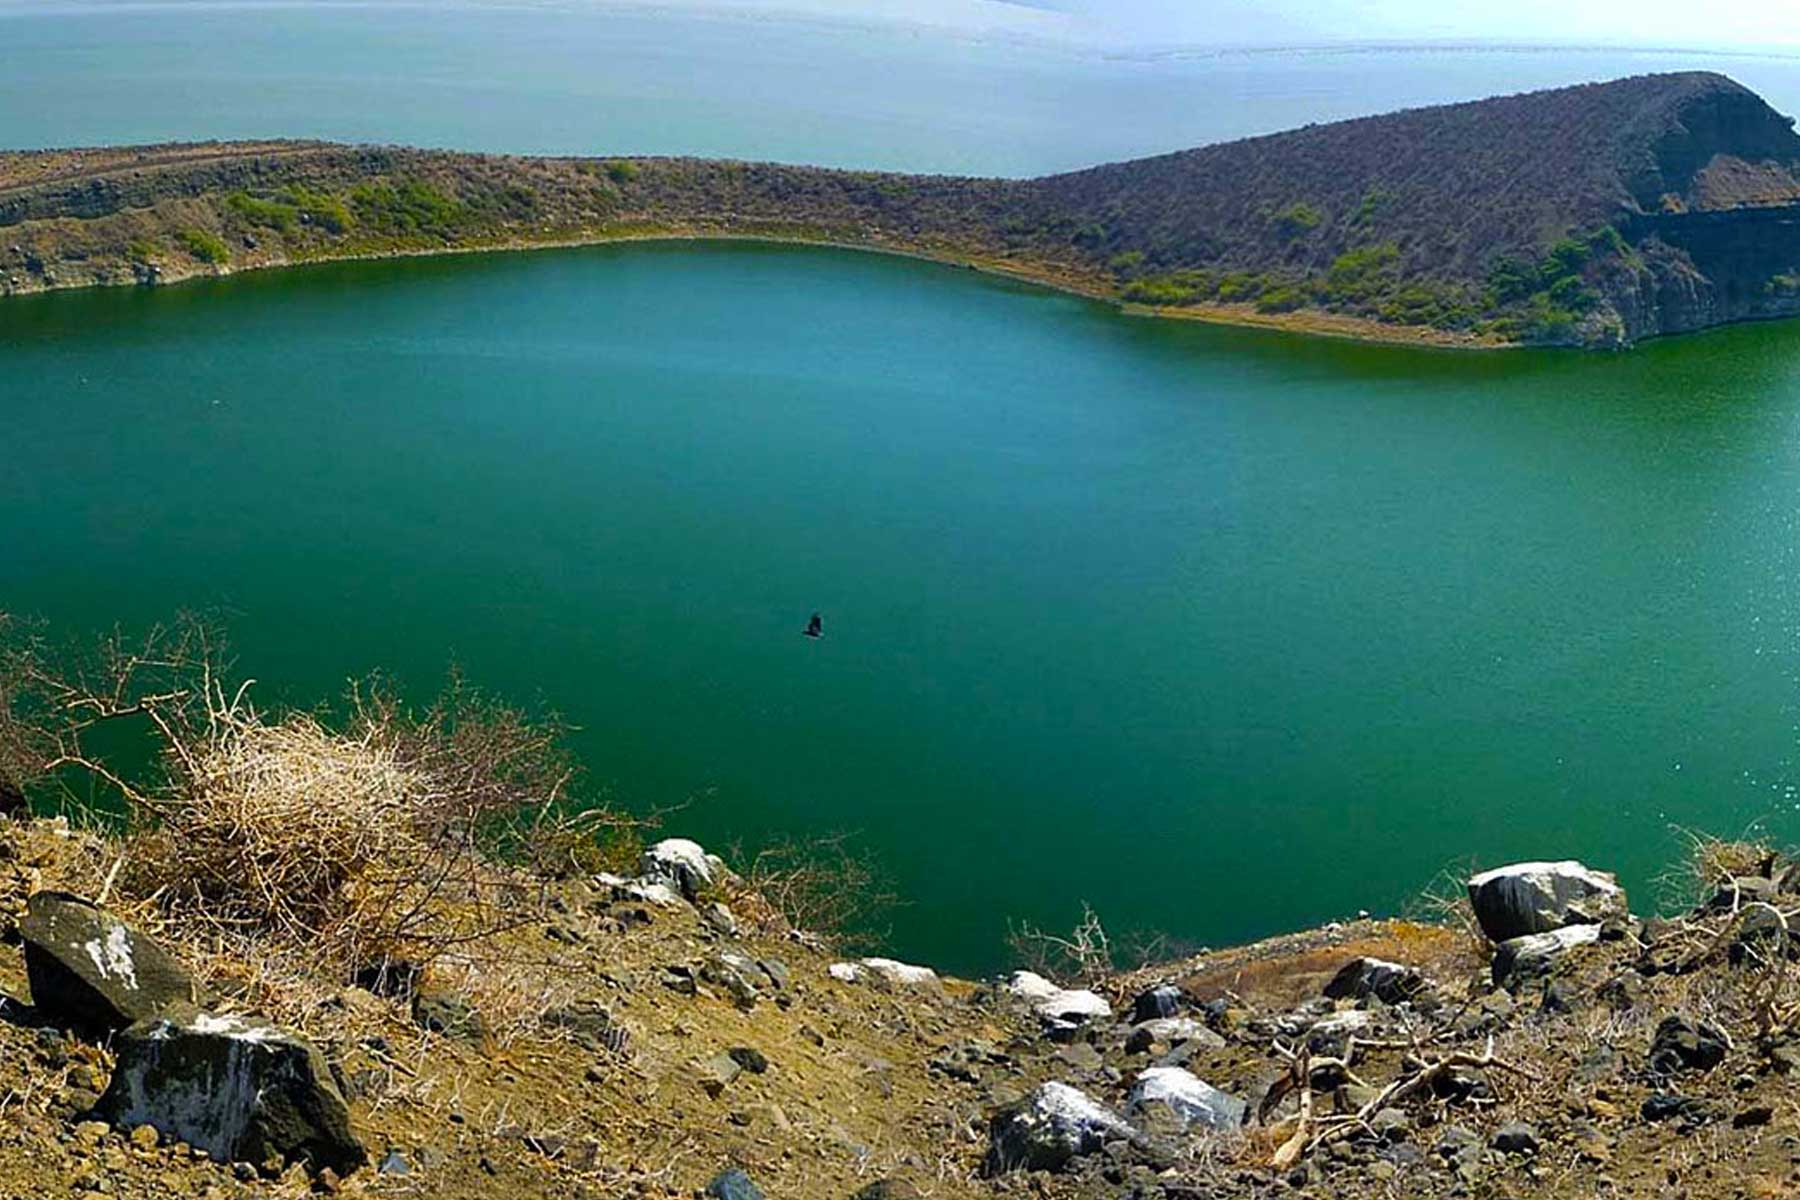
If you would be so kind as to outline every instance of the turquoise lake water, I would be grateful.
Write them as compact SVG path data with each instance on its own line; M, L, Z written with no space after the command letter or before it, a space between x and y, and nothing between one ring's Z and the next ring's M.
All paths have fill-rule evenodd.
M1794 835L1800 702L1800 326L1744 327L1607 357L1407 351L1123 318L1105 307L926 264L822 251L691 244L327 267L142 292L45 296L0 306L0 603L76 630L222 605L265 696L310 704L376 667L429 690L454 659L483 685L566 712L597 784L637 806L695 801L676 826L715 844L827 829L858 829L913 902L894 919L893 950L966 972L998 966L1008 917L1067 928L1088 899L1111 926L1217 943L1403 902L1451 861L1570 854L1619 870L1642 897L1674 847L1671 824ZM1787 59L1583 51L1301 51L1131 59L809 25L476 7L175 5L48 5L0 7L0 145L21 147L215 136L305 135L518 151L705 153L864 166L1028 174L1382 109L1656 69L1723 68L1788 110L1800 107L1800 70ZM798 636L814 608L826 614L825 640Z
M1007 917L1067 927L1087 898L1110 924L1216 943L1372 908L1391 911L1454 859L1573 854L1622 871L1642 895L1672 847L1671 822L1732 832L1761 817L1793 833L1800 624L1800 328L1750 326L1606 356L1430 353L1121 317L1103 306L922 263L816 250L685 244L323 267L157 290L53 295L9 302L0 326L0 408L12 465L0 478L6 604L76 628L157 618L186 603L230 606L243 663L273 697L309 701L378 666L429 688L453 657L480 683L567 712L596 783L639 805L698 800L677 826L717 844L825 828L859 829L913 902L895 918L895 950L968 971L997 965ZM798 636L812 610L825 613L825 640Z

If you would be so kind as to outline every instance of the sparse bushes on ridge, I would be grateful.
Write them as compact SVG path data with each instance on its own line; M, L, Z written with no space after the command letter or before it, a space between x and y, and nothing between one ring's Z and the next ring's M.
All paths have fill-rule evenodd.
M211 265L224 265L230 262L230 252L225 242L217 235L198 228L190 228L182 232L180 236L184 249L196 260Z

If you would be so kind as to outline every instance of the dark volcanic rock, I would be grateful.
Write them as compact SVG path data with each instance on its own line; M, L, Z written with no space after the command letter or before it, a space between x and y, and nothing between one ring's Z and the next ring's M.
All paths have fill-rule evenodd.
M115 1039L117 1065L96 1114L123 1129L149 1124L167 1138L184 1141L221 1161L239 1161L260 1165L273 1159L346 1174L366 1162L366 1153L350 1127L348 1108L322 1055L306 1040L286 1031L180 1005L159 1017L130 1026Z
M1129 1124L1077 1089L1053 1082L1041 1085L1024 1102L998 1112L990 1123L990 1145L985 1165L986 1174L993 1176L1016 1170L1062 1170L1076 1157L1096 1152L1109 1140L1135 1140L1139 1135Z
M1548 975L1560 959L1571 950L1583 945L1590 945L1599 941L1599 927L1594 925L1573 925L1543 933L1520 936L1501 943L1497 946L1491 966L1491 977L1496 986L1515 990L1525 983Z
M49 1020L87 1032L113 1031L157 1015L175 1004L196 1002L196 987L185 969L161 946L87 900L63 893L41 892L29 898L27 915L19 922L28 980L34 1003Z
M1372 996L1390 1004L1398 1004L1419 994L1426 986L1426 979L1417 969L1371 957L1361 957L1347 962L1325 986L1323 995L1333 998L1361 999Z
M1179 1015L1183 996L1177 987L1170 985L1163 985L1143 991L1134 999L1132 1021L1134 1025L1150 1021Z
M1496 1149L1509 1154L1536 1153L1540 1146L1540 1139L1537 1129L1529 1123L1517 1121L1504 1124L1494 1135L1493 1144Z
M703 1195L710 1200L764 1200L764 1194L742 1168L733 1167L719 1173L706 1187Z
M428 1031L474 1044L480 1044L485 1040L487 1031L483 1020L465 998L446 992L423 991L413 997L412 1012L415 1023Z
M1710 1070L1723 1061L1729 1047L1728 1039L1720 1030L1706 1023L1695 1024L1679 1016L1669 1016L1659 1024L1650 1049L1649 1066L1653 1072L1662 1075L1672 1075L1685 1070L1700 1071Z

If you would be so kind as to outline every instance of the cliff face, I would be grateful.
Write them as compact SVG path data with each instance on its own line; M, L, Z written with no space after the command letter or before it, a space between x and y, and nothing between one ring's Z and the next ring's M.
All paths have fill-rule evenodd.
M1800 202L1762 206L1637 216L1623 223L1638 251L1637 263L1616 268L1606 280L1608 298L1617 311L1626 341L1690 331L1736 321L1764 319L1800 314Z

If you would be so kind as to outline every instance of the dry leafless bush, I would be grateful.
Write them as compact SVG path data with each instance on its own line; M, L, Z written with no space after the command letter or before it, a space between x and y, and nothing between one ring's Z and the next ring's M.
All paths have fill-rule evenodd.
M1067 935L1052 934L1028 922L1008 922L1007 944L1016 965L1059 981L1072 981L1086 985L1098 984L1115 972L1112 943L1099 917L1087 902L1082 901L1082 918Z
M1658 891L1667 907L1683 909L1691 908L1709 899L1719 887L1733 878L1760 874L1775 861L1777 850L1754 827L1733 838L1725 838L1676 825L1672 831L1683 845L1685 851L1672 868L1656 879Z
M340 718L259 710L250 700L251 680L228 685L218 629L191 618L132 641L112 634L87 654L54 659L37 639L12 637L0 662L8 702L0 717L6 743L26 746L35 774L78 802L94 784L115 793L127 817L119 886L128 895L153 898L164 918L223 948L256 941L296 951L336 974L390 958L423 964L458 946L530 920L542 873L526 869L546 845L632 822L603 810L565 817L574 767L561 745L564 726L485 697L456 678L434 704L412 711L381 680L353 689ZM136 770L95 749L99 728L133 721L150 733L157 748L156 762Z
M843 948L878 943L883 932L877 923L900 901L871 855L854 845L851 835L839 833L810 838L782 838L747 856L734 847L730 857L741 865L741 882L733 901L756 924L771 927L783 925L820 936Z
M1472 861L1449 864L1416 896L1405 906L1404 915L1411 920L1454 930L1461 934L1477 963L1485 963L1492 957L1493 947L1481 930L1468 896L1467 882L1478 869Z

